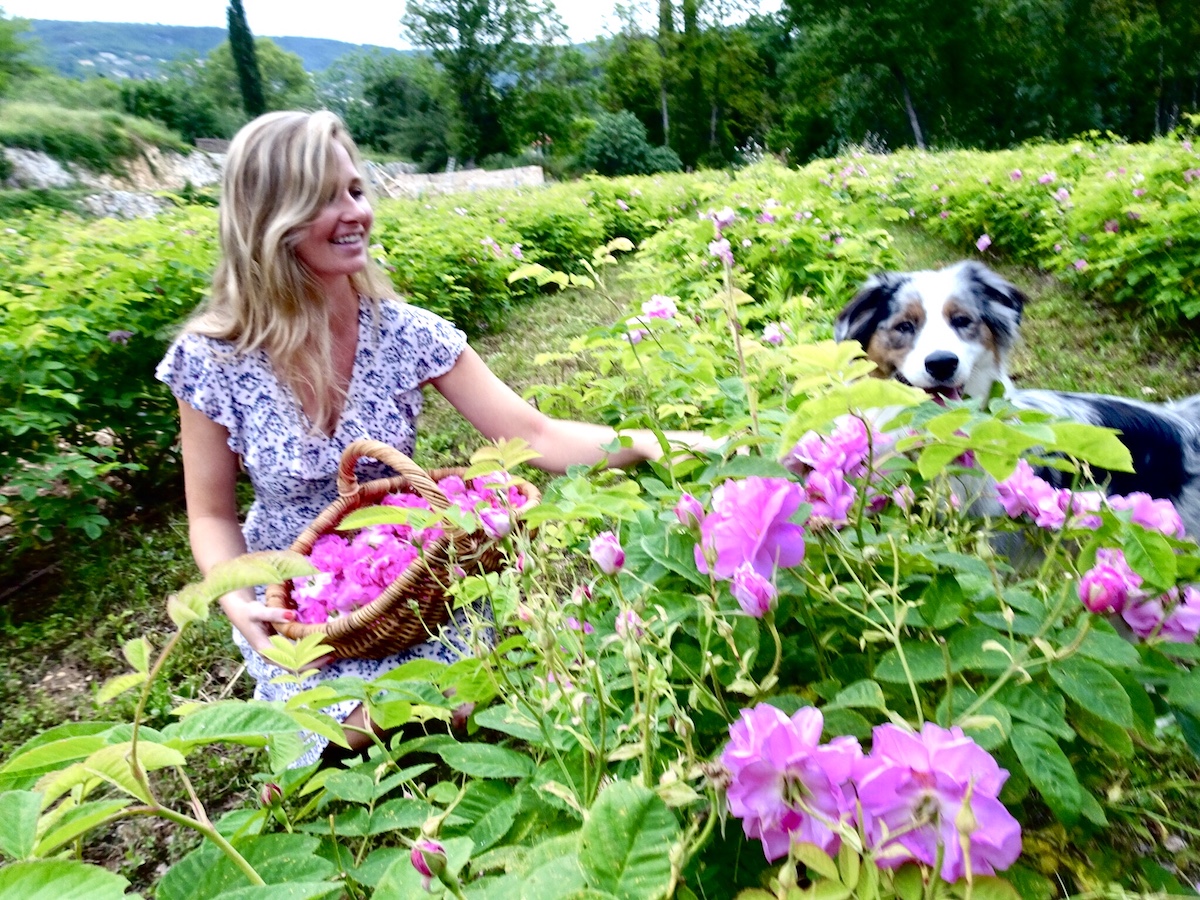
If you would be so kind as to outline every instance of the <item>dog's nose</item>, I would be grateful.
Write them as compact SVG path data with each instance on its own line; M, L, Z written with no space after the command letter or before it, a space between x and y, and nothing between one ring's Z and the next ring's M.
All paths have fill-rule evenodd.
M925 367L930 376L940 382L950 379L957 369L959 361L955 354L945 351L940 351L929 354L925 361Z

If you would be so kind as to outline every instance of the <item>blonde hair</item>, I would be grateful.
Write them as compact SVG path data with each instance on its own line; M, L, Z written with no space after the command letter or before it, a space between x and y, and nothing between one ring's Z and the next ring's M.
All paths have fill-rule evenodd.
M339 174L334 145L342 145L362 177L362 164L356 147L340 118L327 110L313 113L289 111L264 114L241 128L230 145L222 185L219 214L220 260L215 270L209 299L183 330L231 342L237 355L265 351L278 377L290 386L298 399L308 388L316 404L311 417L314 429L331 430L346 394L334 371L329 304L317 279L299 260L293 250L304 229L335 196ZM354 289L377 305L379 298L396 296L389 280L372 261L363 270L349 277Z

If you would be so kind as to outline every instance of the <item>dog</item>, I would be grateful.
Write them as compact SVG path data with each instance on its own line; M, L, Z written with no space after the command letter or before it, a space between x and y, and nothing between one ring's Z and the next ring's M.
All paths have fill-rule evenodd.
M965 261L940 270L874 274L835 319L834 338L859 341L881 377L891 377L946 399L987 399L998 382L1007 400L1019 409L1037 410L1073 421L1115 429L1131 454L1134 473L1095 472L1111 495L1141 492L1174 502L1189 536L1200 537L1200 395L1160 405L1111 395L1015 388L1007 371L1008 358L1016 343L1027 298L1019 289L979 262ZM1063 473L1048 468L1038 474L1062 487Z

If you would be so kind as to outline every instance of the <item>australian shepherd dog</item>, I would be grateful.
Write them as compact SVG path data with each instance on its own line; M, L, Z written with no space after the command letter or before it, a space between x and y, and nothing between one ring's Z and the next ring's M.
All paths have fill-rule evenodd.
M1115 429L1131 453L1134 473L1103 473L1109 493L1126 494L1137 491L1174 502L1189 535L1200 538L1200 395L1162 405L1102 394L1015 389L1007 373L1007 359L1016 342L1026 297L1013 285L980 263L968 261L937 270L873 275L835 320L835 339L859 341L882 377L890 377L950 399L987 398L997 382L1013 406L1041 411L1070 420ZM1042 477L1053 477L1055 470L1047 470Z

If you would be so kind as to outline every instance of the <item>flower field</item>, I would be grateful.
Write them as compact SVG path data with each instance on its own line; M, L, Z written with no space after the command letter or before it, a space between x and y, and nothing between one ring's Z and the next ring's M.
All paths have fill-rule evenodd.
M150 727L144 706L181 639L231 587L313 575L308 562L279 553L237 561L169 599L173 636L160 647L141 637L123 647L130 671L99 689L100 702L135 691L133 719L64 724L32 738L0 765L0 895L32 896L73 885L90 898L126 897L124 879L78 858L77 847L128 817L160 817L205 839L154 885L155 898L485 897L490 898L991 899L1194 892L1196 855L1171 847L1200 833L1200 822L1175 817L1200 783L1199 552L1168 505L1139 496L1103 498L1085 482L1057 491L1021 460L1078 468L1127 468L1128 454L1112 434L993 402L988 412L873 379L857 348L828 341L833 317L870 271L899 265L893 232L917 226L977 257L1022 259L1119 305L1140 327L1176 327L1200 316L1200 155L1179 136L1139 147L1097 141L993 153L854 155L791 172L767 163L727 175L590 180L539 191L380 207L376 249L403 291L476 333L502 326L511 307L544 290L614 292L617 267L643 291L640 309L534 362L574 367L531 393L543 410L632 427L701 429L725 448L620 474L578 469L548 484L519 527L462 509L454 521L490 530L509 556L506 571L450 580L473 654L452 665L416 660L372 682L330 681L281 706L231 699L181 703L170 725ZM213 211L187 207L153 222L111 223L36 216L0 232L0 342L15 364L0 372L5 448L0 459L15 548L105 526L105 513L175 477L173 404L149 380L172 324L201 296L213 255ZM355 698L397 736L339 767L291 769L301 728L341 738L320 707ZM211 817L187 778L198 759L235 745L256 748L262 802ZM475 469L524 473L520 446L478 452ZM279 664L299 669L324 651L310 641L277 647ZM984 520L970 507L994 478L1005 515ZM395 511L361 510L347 525L376 526ZM167 804L165 784L186 785L187 803ZM867 413L884 406L898 411L882 427Z

